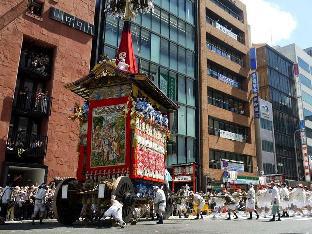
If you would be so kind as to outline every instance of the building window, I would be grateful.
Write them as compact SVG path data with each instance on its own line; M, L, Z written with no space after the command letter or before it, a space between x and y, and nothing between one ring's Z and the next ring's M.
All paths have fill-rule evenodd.
M299 78L301 83L302 84L309 88L312 88L311 81L310 79L309 79L305 76L301 74L299 74Z
M234 98L231 96L216 90L209 88L208 91L208 103L210 104L229 111L242 115L247 115L246 107L249 105L247 103L235 98Z
M178 50L177 45L174 45L176 44L170 42L170 68L176 70L178 69L178 60L177 62Z
M194 80L188 79L186 79L186 89L187 101L187 105L194 106L195 106L195 102L194 85Z
M151 61L158 63L159 63L160 59L160 37L152 33L151 36Z
M273 153L274 151L273 142L267 141L266 140L262 140L262 151L269 152Z
M273 130L273 126L272 121L266 119L260 118L260 124L262 129L265 129L271 131Z
M178 77L178 102L185 104L186 104L186 90L185 77L180 75Z
M157 33L160 33L160 27L161 29L160 22L161 12L159 8L157 7L155 7L152 13L152 30Z
M186 0L186 21L192 24L194 23L194 2L191 0Z
M178 142L178 162L179 164L186 163L186 141L185 143L186 138L182 136L178 136L177 138Z
M194 71L195 69L195 62L194 53L188 50L186 50L186 67L187 71L186 71L188 76L191 77L195 77Z
M162 39L161 38L160 49L160 64L164 66L169 67L169 44L168 40Z
M40 0L30 0L29 3L27 13L31 15L32 16L38 17L41 18L43 13L44 3L44 1Z
M248 135L249 129L245 127L235 124L221 120L214 118L209 116L208 121L208 125L209 123L208 129L209 135L214 135L225 139L242 142L249 142L249 138Z
M195 150L196 148L195 143L195 139L193 138L188 137L187 140L187 163L195 162L196 161L195 156L196 155Z
M304 101L311 105L312 105L312 96L309 94L303 91L302 92L302 97Z
M310 73L310 68L309 64L302 59L303 58L298 57L298 65L307 72Z
M142 30L141 33L141 51L140 55L144 58L150 60L151 54L151 36L150 32L146 30Z
M244 166L244 172L253 173L253 160L251 156L247 155L238 154L233 152L228 152L215 150L211 149L209 152L209 168L217 169L221 169L221 161L224 160L228 161L230 163L239 165L243 164Z
M187 135L193 137L195 137L196 127L195 110L196 109L190 108L188 106L187 111Z
M172 15L170 15L170 38L172 41L177 42L178 40L178 30L177 32L178 26L178 22L177 18Z
M184 106L180 106L178 110L178 134L185 135L187 134L186 129L187 118L186 117L186 107Z
M162 36L167 37L165 38L169 38L169 14L167 12L163 11L161 11L161 32Z
M178 0L170 0L170 12L176 15L178 15Z
M106 22L105 33L105 43L106 43L115 47L117 47L118 31L118 22L115 18L111 16L107 16Z

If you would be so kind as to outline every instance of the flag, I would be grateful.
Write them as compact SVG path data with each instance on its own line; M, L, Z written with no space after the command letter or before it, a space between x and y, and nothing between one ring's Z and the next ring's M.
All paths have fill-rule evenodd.
M116 61L117 65L118 65L120 61L120 57L121 53L124 53L125 57L125 63L129 66L128 69L129 72L134 74L138 73L138 69L135 56L134 53L132 39L132 37L130 29L131 25L130 21L125 21L124 24L121 39L117 55Z

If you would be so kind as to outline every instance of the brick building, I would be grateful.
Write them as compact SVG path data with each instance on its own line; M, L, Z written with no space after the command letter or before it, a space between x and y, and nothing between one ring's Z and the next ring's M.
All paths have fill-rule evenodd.
M0 7L0 101L0 170L2 178L1 183L11 182L14 178L20 177L20 183L39 183L46 179L50 180L57 176L64 177L75 176L75 171L77 164L78 123L68 119L70 110L79 99L72 93L64 88L64 84L74 81L88 73L90 61L92 42L95 1L75 0L60 1L56 0L2 0Z
M256 181L257 168L255 134L251 89L251 84L249 78L250 69L249 66L249 50L250 44L249 31L246 14L246 6L239 1L221 0L209 0L200 2L199 13L199 26L201 30L200 41L200 75L199 79L201 118L201 132L200 136L201 154L201 162L202 172L205 179L202 184L206 183L209 185L211 181L223 182L224 167L231 171L233 169L238 171L238 183L246 184L251 182Z

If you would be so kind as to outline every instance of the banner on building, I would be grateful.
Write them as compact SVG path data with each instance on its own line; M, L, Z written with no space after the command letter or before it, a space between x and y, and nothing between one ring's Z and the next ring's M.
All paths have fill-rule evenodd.
M244 170L244 164L239 162L234 162L222 159L221 162L221 168L222 170L231 171L242 172L243 174Z
M309 161L308 152L307 145L302 145L302 150L303 160L304 172L305 176L305 180L306 182L310 182L311 180L310 169L309 165Z

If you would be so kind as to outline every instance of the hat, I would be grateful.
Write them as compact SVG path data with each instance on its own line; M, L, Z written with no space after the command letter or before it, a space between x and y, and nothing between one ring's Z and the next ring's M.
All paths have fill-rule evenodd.
M297 188L298 187L303 188L303 184L298 184Z
M153 190L156 190L160 188L157 186L153 186Z
M116 200L116 196L114 195L112 195L111 198L111 200Z

